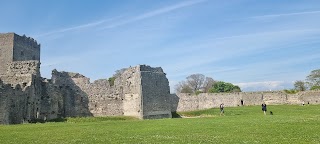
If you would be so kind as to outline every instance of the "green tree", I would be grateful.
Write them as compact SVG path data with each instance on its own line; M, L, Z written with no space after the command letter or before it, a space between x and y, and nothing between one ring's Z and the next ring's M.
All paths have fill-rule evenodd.
M309 89L312 90L320 90L320 86L313 86Z
M219 82L215 82L212 87L213 88L209 89L209 92L212 93L229 92L241 92L241 90L239 86L234 85L230 83L228 83L221 81L217 81Z
M233 88L233 92L241 92L241 88L239 86L235 85Z
M315 70L311 71L312 72L308 75L306 79L307 83L311 89L313 86L320 86L320 69Z
M114 80L115 82L116 77L111 77L107 80L109 81L109 85L112 86L114 85Z
M295 90L301 91L305 91L307 89L306 85L304 81L298 80L297 82L296 80L294 84Z

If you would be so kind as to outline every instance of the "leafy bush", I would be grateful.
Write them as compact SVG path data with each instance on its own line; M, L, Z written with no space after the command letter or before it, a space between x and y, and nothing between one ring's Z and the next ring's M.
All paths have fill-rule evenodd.
M111 77L108 79L110 86L113 86L114 84L114 80L115 82L116 77Z
M299 92L298 90L292 89L289 90L285 89L284 92L288 94L295 94Z
M203 92L201 91L196 91L195 94L198 95Z
M239 86L234 85L230 83L222 82L224 81L218 81L220 82L215 82L212 87L212 88L209 89L209 93L213 93L228 92L241 92L241 90Z
M309 89L312 90L320 90L320 86L313 86Z

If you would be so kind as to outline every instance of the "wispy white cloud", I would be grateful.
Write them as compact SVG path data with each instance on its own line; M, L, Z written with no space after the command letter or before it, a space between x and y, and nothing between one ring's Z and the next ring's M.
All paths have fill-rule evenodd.
M101 29L108 29L113 28L130 23L141 20L149 18L166 13L179 9L190 6L207 1L208 0L189 0L191 1L186 1L173 5L154 10L137 16L130 18L125 18L127 19L123 21L119 20L116 21L116 19L118 19L122 17L123 16L118 16L113 18L100 20L97 21L71 27L59 29L44 33L33 36L36 38L42 37L55 34L64 33L66 32L78 30L86 28L95 27L101 27Z
M239 83L234 83L234 84L239 86L243 91L264 91L281 90L288 86L286 85L290 85L294 82L275 81L264 81L260 82L255 82Z
M166 65L162 65L170 72L186 72L191 70L195 67L227 59L233 58L236 56L247 55L253 52L269 50L273 48L277 48L281 45L292 44L287 40L294 41L298 41L303 36L318 33L320 30L318 29L302 29L300 30L296 30L274 31L265 32L248 34L231 36L214 38L201 38L201 40L197 41L186 42L179 45L175 45L174 47L170 47L158 53L153 54L152 56L161 57L168 55L172 55L183 54L179 58L175 58ZM274 60L274 63L278 66L279 61ZM187 50L183 49L188 46ZM265 63L271 63L270 61ZM254 63L250 65L256 65Z
M290 13L276 14L264 15L249 17L250 18L256 19L269 18L281 17L286 16L292 16L299 15L314 14L320 14L320 11L307 11L303 12L300 12Z
M179 9L190 6L201 3L206 1L208 0L192 0L190 1L184 1L180 3L173 5L165 7L148 12L134 17L128 19L124 21L118 22L116 22L107 26L106 26L101 29L106 29L113 28L130 23L141 20L149 18L166 13Z
M113 18L108 19L100 20L93 22L92 22L86 24L78 25L73 27L63 28L62 29L54 30L49 32L36 35L33 37L37 37L37 38L46 36L55 34L64 33L66 32L78 30L92 27L95 27L105 23L108 22L112 21L121 17L122 16L118 16Z

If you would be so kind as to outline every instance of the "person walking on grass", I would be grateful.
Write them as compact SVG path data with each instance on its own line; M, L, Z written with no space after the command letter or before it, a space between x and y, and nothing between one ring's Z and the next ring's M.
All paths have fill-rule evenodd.
M260 106L262 106L262 110L264 113L264 115L266 115L267 107L268 106L264 103Z
M224 103L220 104L220 116L223 115L224 115L224 104L222 104Z

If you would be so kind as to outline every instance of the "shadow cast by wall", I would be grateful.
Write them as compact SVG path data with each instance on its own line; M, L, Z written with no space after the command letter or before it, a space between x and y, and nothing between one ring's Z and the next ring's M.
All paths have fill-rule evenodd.
M175 94L171 94L169 95L171 104L171 110L172 118L183 118L177 113L178 103L179 105L179 100L180 98Z

